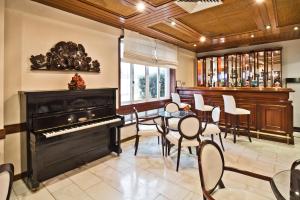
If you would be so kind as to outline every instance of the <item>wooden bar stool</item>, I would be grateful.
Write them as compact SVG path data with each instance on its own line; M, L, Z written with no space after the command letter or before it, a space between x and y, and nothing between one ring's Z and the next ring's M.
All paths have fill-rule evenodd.
M202 118L206 121L210 121L211 115L213 108L213 106L207 105L204 104L204 100L202 95L200 94L194 94L195 109L198 113L199 110L202 114L201 113L201 118ZM203 117L202 115L203 113Z
M239 134L240 130L240 116L246 115L247 117L247 128L245 129L248 134L249 141L252 142L251 140L250 131L250 116L251 112L248 110L236 107L236 103L234 97L230 95L222 95L223 97L224 102L225 118L225 134L224 138L228 137L227 136L228 126L228 121L227 117L229 116L230 120L230 125L231 125L230 129L233 128L234 139L234 143L236 143L236 134ZM231 118L234 118L234 122L233 124Z

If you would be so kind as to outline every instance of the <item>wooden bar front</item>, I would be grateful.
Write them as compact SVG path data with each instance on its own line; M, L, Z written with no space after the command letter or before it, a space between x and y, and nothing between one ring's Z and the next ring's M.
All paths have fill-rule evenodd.
M285 88L240 88L218 87L184 87L180 88L176 88L183 102L186 102L192 105L194 109L194 99L193 94L203 94L205 105L220 106L221 108L221 125L224 125L224 107L222 95L233 95L236 101L237 107L246 109L251 111L250 123L251 133L253 137L265 139L282 142L290 144L294 144L293 131L293 110L292 101L289 100L289 92L295 92L291 89ZM246 126L246 117L241 117L241 126Z

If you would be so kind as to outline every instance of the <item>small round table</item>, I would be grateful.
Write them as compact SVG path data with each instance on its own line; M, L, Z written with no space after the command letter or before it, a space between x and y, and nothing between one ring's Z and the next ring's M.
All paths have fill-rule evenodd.
M170 118L182 118L189 115L195 115L195 113L191 111L180 111L172 112L163 111L159 112L158 116L162 118L161 119L162 124L161 124L163 132L163 139L162 143L163 147L165 146L166 142L166 138L165 138L168 131L166 125L166 120ZM167 156L167 147L166 150L166 154L162 154Z
M296 169L294 170L286 170L279 172L273 176L273 177L271 181L271 185L274 195L275 195L277 200L300 200L300 170ZM295 186L291 186L291 178L293 181L293 185ZM291 176L292 173L292 178Z

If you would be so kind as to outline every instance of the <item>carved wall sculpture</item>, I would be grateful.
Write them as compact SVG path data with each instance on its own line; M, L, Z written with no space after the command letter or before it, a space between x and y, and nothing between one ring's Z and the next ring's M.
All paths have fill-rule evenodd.
M95 72L100 73L100 63L96 60L92 60L85 51L85 49L82 44L77 44L71 41L67 42L62 41L59 42L44 55L41 54L36 56L32 55L30 59L31 63L32 63L31 68L32 70L36 70L71 71L76 71Z

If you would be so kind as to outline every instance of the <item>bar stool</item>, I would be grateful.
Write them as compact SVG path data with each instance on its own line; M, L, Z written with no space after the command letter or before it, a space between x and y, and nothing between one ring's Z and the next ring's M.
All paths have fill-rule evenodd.
M190 105L186 103L182 103L180 97L178 93L171 93L172 102L174 102L178 104L180 109L182 109L186 107L187 106L192 107Z
M227 136L228 125L227 120L229 114L230 122L231 127L233 124L231 118L234 117L234 125L233 129L234 139L234 143L236 143L236 134L240 132L240 118L238 117L245 115L247 116L247 127L245 130L247 131L249 140L251 143L250 128L250 116L251 112L248 110L236 107L236 103L234 97L230 95L222 95L223 97L224 102L225 118L225 134L224 138L228 137Z
M194 94L195 110L197 111L201 111L199 112L203 113L204 117L203 116L204 120L209 121L209 117L211 112L212 112L213 108L213 106L207 105L204 104L204 100L202 95L200 94Z

